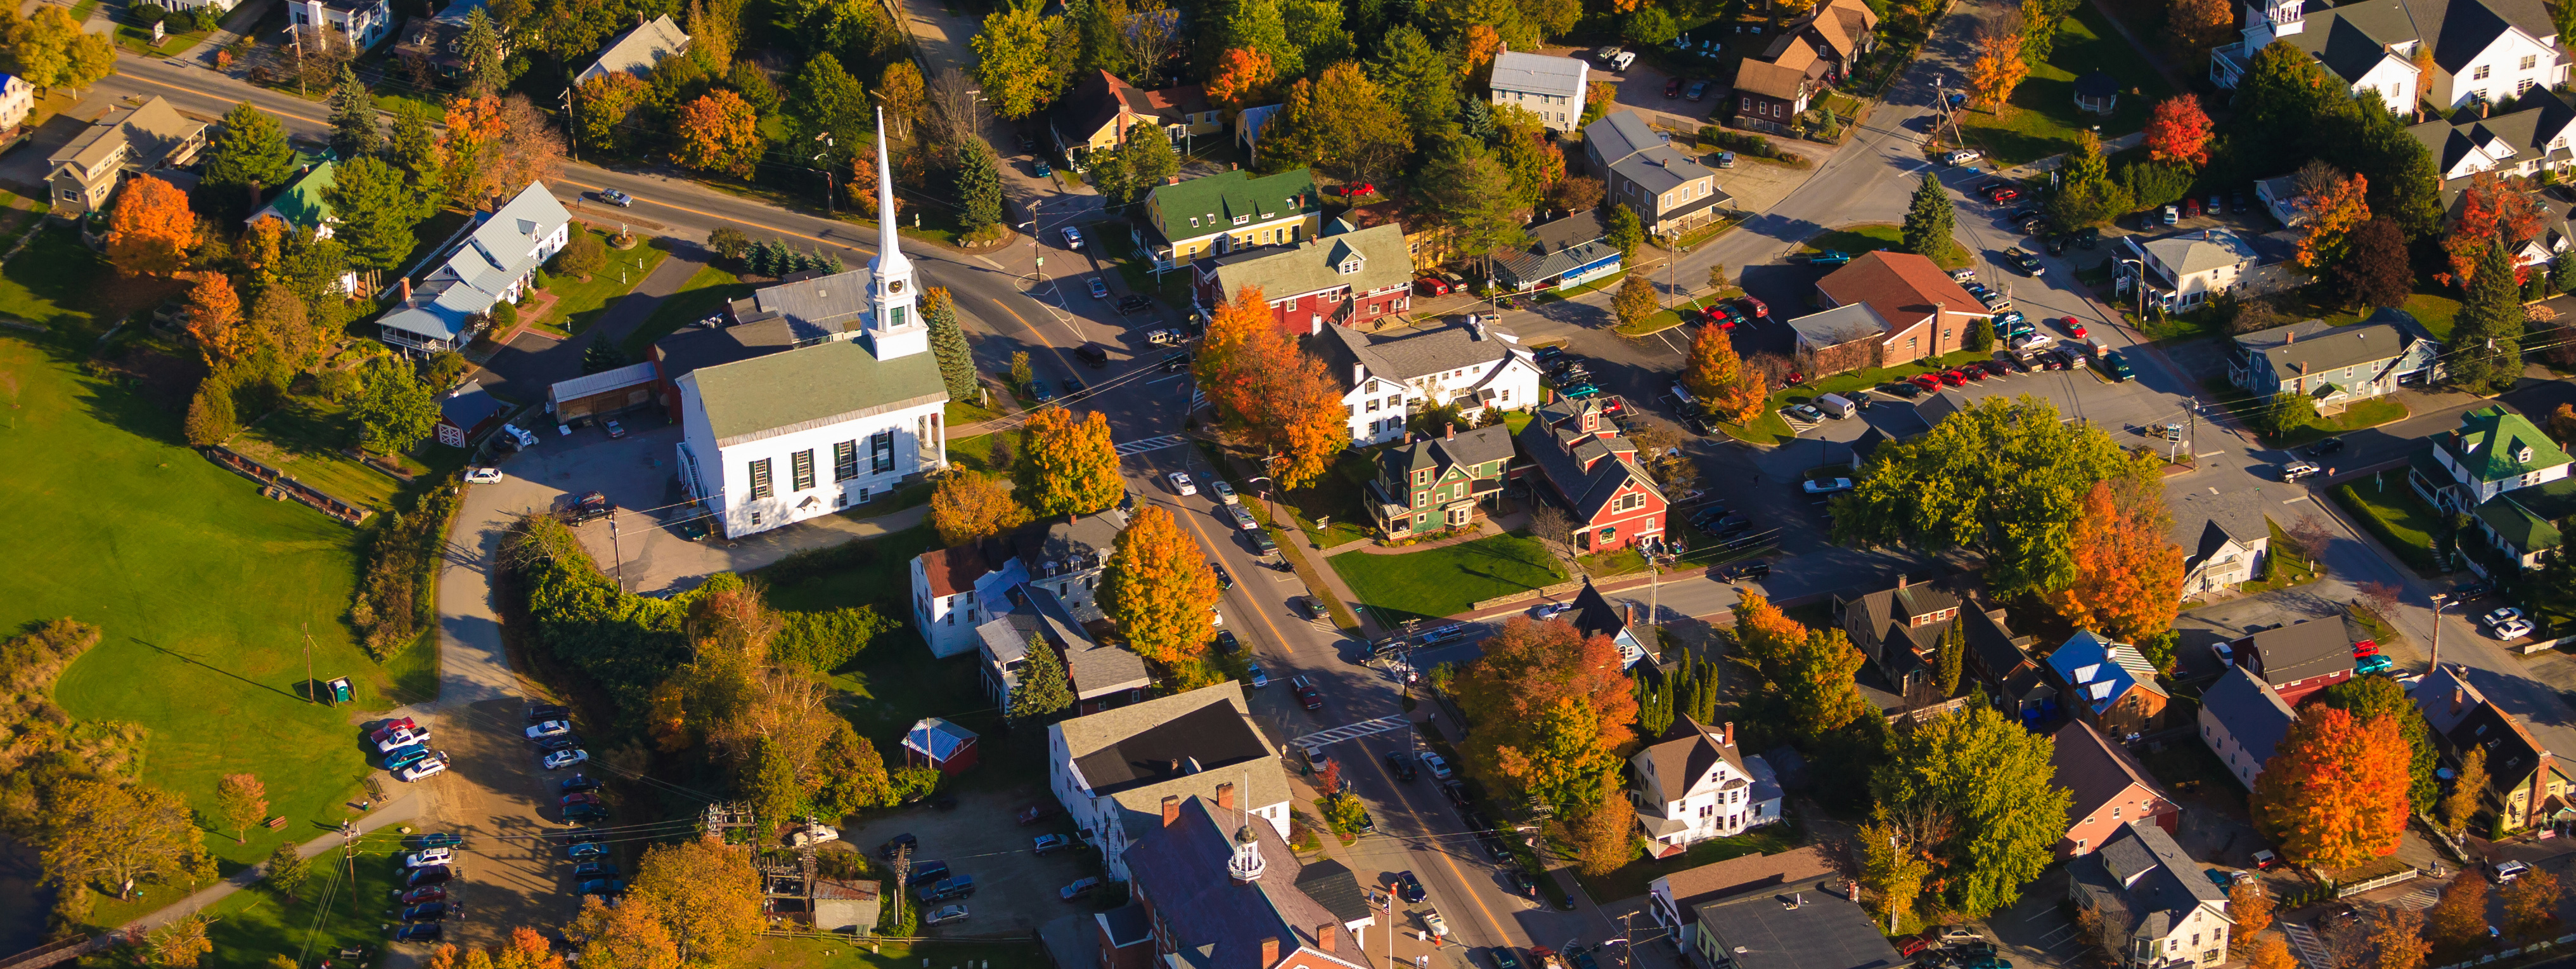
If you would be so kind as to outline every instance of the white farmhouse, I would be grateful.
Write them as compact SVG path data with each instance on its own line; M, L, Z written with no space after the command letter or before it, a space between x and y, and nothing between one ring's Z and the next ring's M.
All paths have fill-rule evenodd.
M750 359L696 369L678 378L684 437L677 461L691 497L706 504L728 536L736 538L867 502L945 463L947 391L918 311L912 271L890 221L881 225L880 247L865 280L872 307L861 318L864 340L837 339ZM880 205L892 211L892 179L880 181ZM880 128L878 170L890 171Z
M1484 322L1468 321L1435 329L1371 335L1340 326L1328 327L1308 345L1343 386L1350 433L1355 446L1377 445L1402 438L1409 416L1423 409L1455 405L1469 421L1480 417L1487 409L1522 410L1537 406L1540 370L1529 351L1520 347L1518 337Z
M1177 805L1195 796L1264 820L1283 839L1289 834L1290 789L1278 752L1252 720L1239 681L1228 682L1067 720L1049 726L1049 785L1085 843L1099 849L1110 881L1128 881L1127 847L1164 824Z
M1648 747L1631 757L1635 785L1630 792L1640 824L1657 858L1675 856L1697 841L1739 835L1749 829L1781 821L1782 790L1770 766L1759 756L1744 756L1735 745L1733 723L1712 727L1683 716L1677 718L1665 740Z
M2137 266L2142 263L2149 272L2146 282L2148 300L2176 312L2192 309L2223 294L2260 295L2289 290L2311 281L2295 264L2295 236L2286 232L2252 237L2226 228L2187 230L2147 240L2137 235L2123 236L2119 243L2128 258L2121 261L2119 286L2123 293L2139 283Z
M397 347L429 353L461 348L488 324L487 313L495 302L517 302L540 265L568 243L569 213L539 180L490 215L415 288L407 277L399 281L400 304L378 320L380 339Z
M2491 103L2566 82L2569 64L2559 55L2556 32L2545 5L2531 0L2372 0L2310 12L2306 0L2249 0L2245 6L2241 41L2212 51L2211 79L2221 87L2234 88L2247 73L2256 54L2275 40L2285 40L2316 58L2327 72L2349 85L2353 97L2375 92L2389 111L2408 112L2424 100L2445 111L2475 102ZM2430 64L2418 69L2418 51L2427 53Z
M1504 50L1495 58L1490 84L1493 105L1511 104L1535 113L1548 130L1571 131L1579 127L1584 113L1589 66L1580 59Z

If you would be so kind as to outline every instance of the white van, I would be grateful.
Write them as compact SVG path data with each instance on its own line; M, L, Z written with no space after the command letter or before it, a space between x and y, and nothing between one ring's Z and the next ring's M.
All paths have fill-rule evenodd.
M1856 409L1854 402L1838 394L1828 393L1816 399L1813 404L1835 419L1841 419L1850 416Z
M1679 405L1685 408L1697 409L1701 403L1686 388L1682 382L1676 381L1671 385L1670 392Z

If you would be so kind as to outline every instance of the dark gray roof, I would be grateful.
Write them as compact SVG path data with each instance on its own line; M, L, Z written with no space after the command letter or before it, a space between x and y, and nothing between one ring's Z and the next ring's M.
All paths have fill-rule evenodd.
M828 425L865 416L946 401L945 384L933 353L922 352L880 362L866 347L854 341L833 341L747 360L697 369L686 378L695 382L708 424L719 445L730 445Z
M1354 872L1340 861L1328 858L1304 865L1294 882L1297 888L1345 923L1368 918L1371 912L1366 896Z
M1624 611L1608 602L1587 577L1574 603L1575 607L1571 624L1587 638L1596 635L1614 637L1629 627Z
M1635 111L1615 111L1585 127L1584 133L1605 165L1650 193L1662 193L1689 181L1713 175L1711 171L1667 143Z
M2120 798L2132 785L2143 786L2159 798L2171 798L2126 749L2114 744L2089 722L2077 719L2056 730L2051 748L2055 783L2071 792L2069 823L2092 815L2098 809Z
M1692 910L1702 930L1709 933L1739 969L1870 969L1909 965L1865 911L1820 882L1773 894L1757 894L1699 905Z
M476 381L469 381L439 399L440 414L446 422L462 429L473 430L483 422L507 410L509 405L493 397Z
M1968 603L1962 610L1962 620L1967 622L1967 660L1984 678L1997 687L2016 670L2037 665L2027 648L2032 636L2014 635L2005 621L2003 609L1985 610Z
M685 329L663 338L654 345L660 356L656 369L663 379L675 381L681 376L699 368L746 360L781 352L829 338L827 334L809 338L800 336L793 322L783 319L771 319L760 322L713 329Z
M2355 665L2349 636L2340 617L2307 620L2238 639L2234 647L2240 663L2253 665L2267 682L2276 685L2352 670Z
M1383 333L1362 333L1343 326L1329 326L1308 341L1308 349L1321 358L1334 379L1347 389L1357 385L1352 382L1352 363L1364 364L1372 377L1399 383L1437 372L1493 364L1518 349L1514 335L1497 328L1465 322L1456 322L1433 329Z
M2481 106L2465 106L2445 120L2439 118L2409 127L2408 132L2431 151L2438 176L2450 176L2473 151L2485 150L2491 155L2508 155L2515 161L2545 160L2564 161L2569 157L2569 149L2552 145L2576 119L2576 111L2546 88L2535 88L2518 98L2516 110L2506 114L2480 117Z
M2556 34L2546 7L2538 0L2367 0L2331 9L2312 8L2306 13L2303 31L2282 38L2317 57L2330 70L2347 80L2356 80L2387 55L2389 45L2418 40L2429 45L2434 62L2447 73L2460 74L2509 27L2516 27L2545 44Z
M1588 522L1630 481L1662 493L1633 459L1636 445L1620 437L1603 438L1580 430L1580 420L1585 411L1598 411L1594 401L1561 399L1536 409L1535 418L1519 434L1520 450L1532 460L1552 487L1571 505L1577 522Z
M1341 924L1332 912L1297 888L1303 866L1267 821L1241 823L1200 797L1183 799L1178 821L1149 828L1125 853L1135 887L1153 905L1175 954L1198 969L1270 969L1260 957L1263 939L1282 939L1282 957L1295 948L1313 948L1316 928ZM1233 881L1227 872L1237 831L1251 831L1265 866L1262 878L1247 884ZM1339 946L1356 947L1356 943L1344 937Z
M2217 519L2208 519L2205 524L2195 551L2185 562L2184 569L2187 575L2216 555L2231 541L2238 541Z
M1121 529L1118 523L1103 513L1069 518L1052 518L1026 526L1012 533L1007 539L1011 554L1019 558L1034 582L1052 577L1046 567L1053 562L1057 574L1078 574L1103 567Z
M1272 753L1250 722L1221 695L1212 694L1190 709L1124 734L1108 745L1074 754L1073 761L1095 793L1103 795L1270 757Z
M1380 480L1393 485L1397 492L1403 492L1413 470L1433 470L1435 481L1457 466L1473 467L1499 461L1507 464L1516 452L1507 425L1498 423L1445 436L1434 436L1387 448L1378 455Z
M1616 262L1620 257L1618 249L1603 242L1603 230L1598 209L1586 209L1526 230L1531 240L1529 245L1514 249L1497 249L1493 254L1497 277L1514 288L1528 286L1606 261Z
M2268 762L2276 746L2296 718L2296 713L2272 690L2240 665L2232 668L2203 694L2202 708L2225 728L2258 764Z
M2163 937L2165 928L2205 904L2225 905L2226 897L2167 833L2151 821L2134 821L2121 827L2095 853L2077 858L2072 867L2079 891L2090 896L2099 906L2107 925L2127 936Z
M859 316L872 308L867 269L855 269L832 275L782 283L756 291L748 299L735 301L734 312L738 322L749 323L775 319L787 320L800 340L820 339L849 330L857 325Z
M1098 915L1098 922L1113 947L1120 948L1151 941L1152 923L1143 906L1132 902Z
M2117 80L2103 70L2097 69L2075 80L2074 89L2076 96L2088 98L2106 98L2115 96L2120 93L2120 86Z
M1027 607L1045 636L1063 651L1066 672L1079 699L1090 699L1151 684L1151 676L1142 658L1124 645L1105 643L1090 636L1068 607L1052 592L1034 582L1025 587Z

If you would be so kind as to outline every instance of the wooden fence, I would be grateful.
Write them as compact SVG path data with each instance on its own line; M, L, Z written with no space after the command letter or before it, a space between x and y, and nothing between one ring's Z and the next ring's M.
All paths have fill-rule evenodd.
M353 526L363 523L373 512L369 509L338 499L250 458L221 445L209 445L204 448L205 455L214 462L264 485L263 494L293 499Z

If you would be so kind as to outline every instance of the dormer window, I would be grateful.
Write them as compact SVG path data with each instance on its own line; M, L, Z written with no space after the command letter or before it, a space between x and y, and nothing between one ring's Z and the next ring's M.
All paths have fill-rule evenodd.
M1252 218L1248 215L1240 215L1233 218L1233 225L1240 226L1248 225Z
M2532 460L2534 452L2532 448L2528 445L2523 445L2516 453L2516 461L2527 463Z
M1354 274L1360 271L1362 264L1362 259L1355 257L1342 263L1339 268L1339 272L1343 274Z

